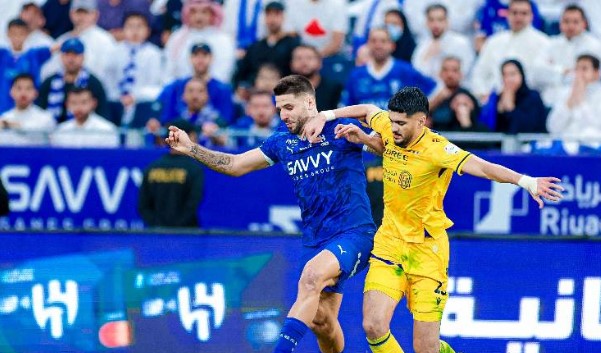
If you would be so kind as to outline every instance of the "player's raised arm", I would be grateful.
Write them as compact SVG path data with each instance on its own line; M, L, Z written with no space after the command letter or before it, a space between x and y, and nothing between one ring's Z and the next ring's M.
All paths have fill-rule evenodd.
M508 168L501 165L492 163L473 155L464 164L462 171L471 175L484 178L502 183L512 183L526 189L537 202L541 209L544 205L541 197L554 202L559 201L562 197L561 192L564 188L558 184L561 180L555 177L532 177L518 173Z
M169 136L164 140L169 144L172 149L191 157L210 168L220 173L232 176L240 176L250 172L268 167L269 165L262 152L257 148L241 154L232 154L214 151L201 146L191 141L187 134L183 131L174 126L169 126Z
M353 124L338 124L335 128L335 138L344 138L350 142L365 145L364 149L368 152L381 156L384 151L384 144L382 140L381 135L376 132L373 132L369 135L358 126Z
M369 124L369 120L372 115L381 110L381 109L374 105L368 104L360 104L319 112L316 117L307 121L303 130L303 136L313 143L318 142L318 137L321 133L326 122L333 120L339 117L356 118Z

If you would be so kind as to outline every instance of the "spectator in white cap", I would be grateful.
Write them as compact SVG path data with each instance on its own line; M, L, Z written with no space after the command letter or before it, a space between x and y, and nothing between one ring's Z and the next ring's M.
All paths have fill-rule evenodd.
M112 59L110 55L116 44L110 33L97 26L97 22L99 14L97 8L97 0L71 0L70 18L74 26L73 30L62 35L56 40L59 44L70 38L77 37L82 41L86 48L85 65L91 72L102 80L105 77L108 64ZM43 71L42 75L46 77L60 70L60 62L57 56L46 65Z
M233 38L220 29L223 18L221 5L211 0L186 0L182 9L182 18L183 26L171 35L165 46L166 66L166 76L163 82L170 82L175 79L183 78L192 75L192 69L189 59L190 50L195 43L203 42L211 46L213 57L213 64L211 68L211 74L222 82L230 82L234 70L235 60L235 46Z

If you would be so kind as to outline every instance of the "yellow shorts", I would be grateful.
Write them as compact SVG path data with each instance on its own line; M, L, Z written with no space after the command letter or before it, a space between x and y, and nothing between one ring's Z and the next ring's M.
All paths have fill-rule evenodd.
M377 233L375 240L373 253L369 263L370 267L366 277L364 292L375 290L382 292L396 301L400 301L405 295L407 299L407 306L415 320L429 322L441 321L443 312L448 296L447 292L449 249L448 236L442 236L437 239L426 237L424 243L411 243L396 239L392 248L389 240Z

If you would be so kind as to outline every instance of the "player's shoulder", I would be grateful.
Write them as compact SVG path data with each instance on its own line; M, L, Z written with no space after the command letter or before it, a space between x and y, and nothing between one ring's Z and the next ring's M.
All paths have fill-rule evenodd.
M459 152L460 148L450 141L445 137L435 130L427 129L427 130L424 136L424 144L425 150L429 152L434 154L438 154L443 151L449 154L455 154Z
M291 139L298 138L298 136L292 134L286 131L281 130L277 130L271 134L265 141L264 144L267 143L271 144L284 143L287 139Z
M437 131L432 129L426 128L421 139L421 144L425 150L437 151L445 146L449 141Z

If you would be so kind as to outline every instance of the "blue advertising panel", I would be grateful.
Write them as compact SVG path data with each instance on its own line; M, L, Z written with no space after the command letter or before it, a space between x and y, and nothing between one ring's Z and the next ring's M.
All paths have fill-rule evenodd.
M0 234L3 250L0 254L0 351L9 353L70 352L167 352L171 353L204 352L271 352L282 322L295 297L299 270L300 239L292 236L244 236L125 234L21 234ZM588 353L601 351L601 262L597 259L601 250L601 241L524 241L455 239L451 241L449 298L441 326L441 336L459 352L542 353ZM361 325L363 272L348 282L339 319L346 336L346 352L361 353L368 351ZM411 351L412 321L403 301L399 305L391 327L405 351ZM317 352L315 339L309 335L299 345L298 352Z
M0 175L10 195L12 212L9 218L0 218L0 229L101 229L110 230L139 229L144 227L135 208L144 167L166 151L150 150L69 150L35 149L0 149ZM560 177L566 190L563 201L556 203L549 203L541 210L523 189L511 184L500 184L469 176L455 176L445 199L445 210L456 225L449 231L491 234L530 234L555 236L572 235L599 236L601 232L601 157L565 157L518 155L514 156L484 155L490 161L502 164L529 175ZM300 214L292 190L292 185L282 167L277 165L236 179L206 169L204 198L199 213L203 227L268 231L275 230L299 232Z

